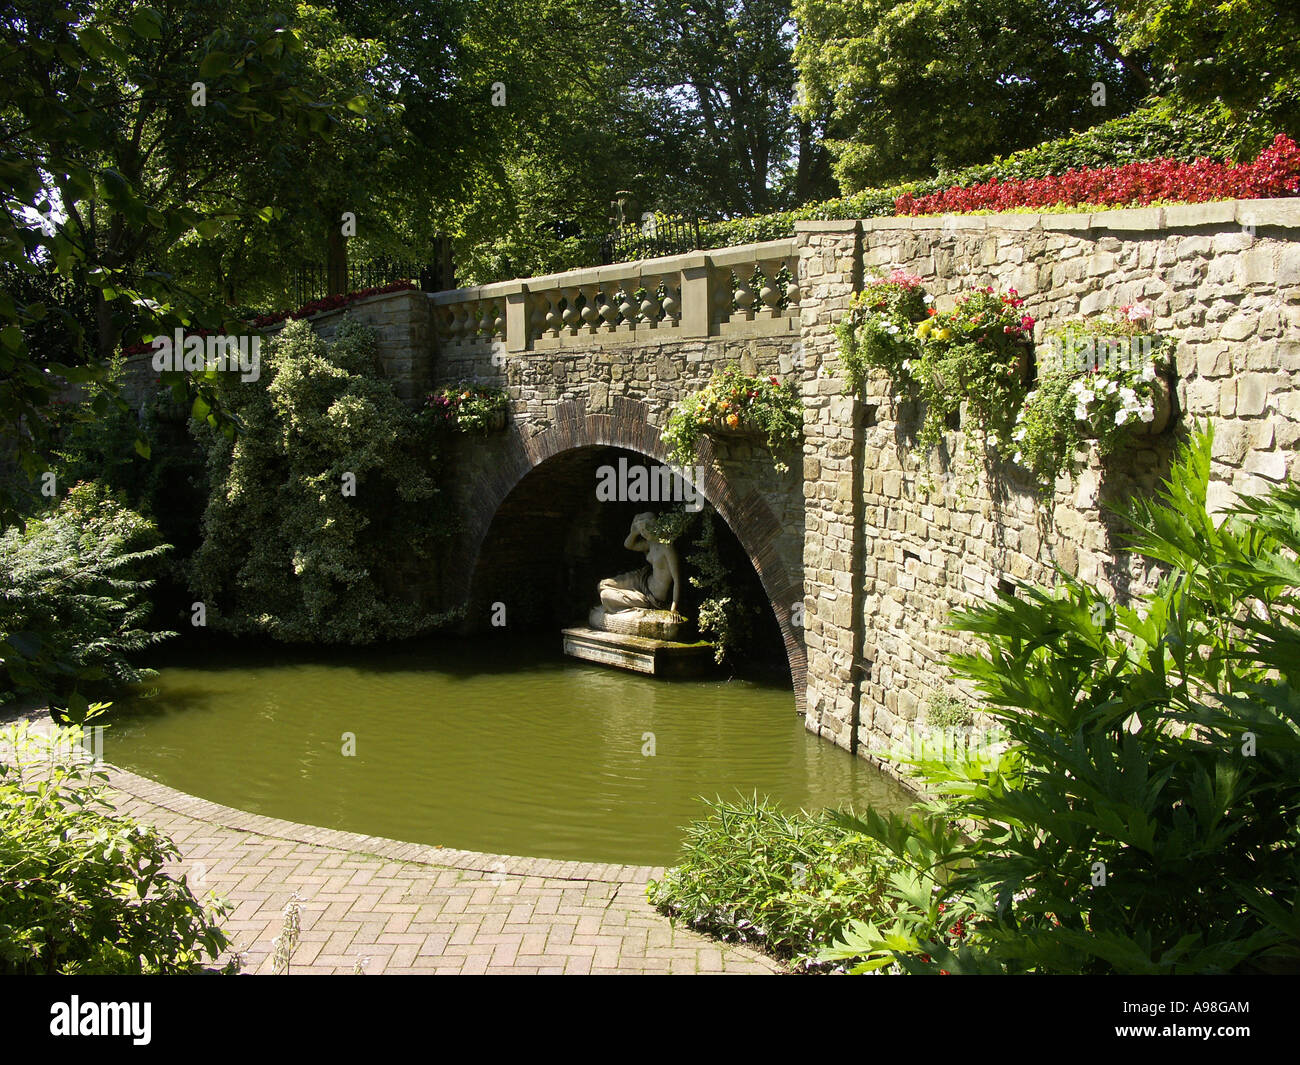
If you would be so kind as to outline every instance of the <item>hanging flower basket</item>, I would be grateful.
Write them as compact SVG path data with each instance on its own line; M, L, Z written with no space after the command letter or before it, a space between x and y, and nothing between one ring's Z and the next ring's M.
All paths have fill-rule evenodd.
M700 437L763 439L773 454L774 466L779 472L787 472L789 467L776 454L798 442L802 434L802 405L796 388L792 383L782 384L777 377L749 377L734 365L718 371L704 389L683 399L670 412L662 436L672 462L683 465L695 462Z
M508 397L503 390L471 384L462 384L429 394L426 398L424 412L436 429L467 434L490 434L504 429L508 419Z

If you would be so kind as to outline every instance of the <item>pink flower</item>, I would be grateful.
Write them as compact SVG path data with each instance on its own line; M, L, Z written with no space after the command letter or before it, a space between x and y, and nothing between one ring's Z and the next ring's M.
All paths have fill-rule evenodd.
M1024 315L1021 320L1021 328L1028 331L1033 329L1036 320L1031 315Z

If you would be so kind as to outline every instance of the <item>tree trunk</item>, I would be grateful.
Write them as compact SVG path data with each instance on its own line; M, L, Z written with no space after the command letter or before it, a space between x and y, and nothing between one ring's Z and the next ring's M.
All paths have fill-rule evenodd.
M326 267L328 295L343 294L348 291L348 269L346 241L337 223L332 223L328 231L327 250L327 262Z

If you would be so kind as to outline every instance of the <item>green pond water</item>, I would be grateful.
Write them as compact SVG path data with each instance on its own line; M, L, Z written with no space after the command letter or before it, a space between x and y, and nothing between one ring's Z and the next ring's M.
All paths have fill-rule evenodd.
M105 736L105 756L114 763L174 787L241 810L400 840L507 854L638 864L669 864L678 857L682 826L704 812L698 797L766 795L792 809L842 805L898 809L908 801L897 785L861 760L805 732L789 688L737 680L664 681L567 659L552 647L443 642L395 650L182 652L162 666L157 697L119 705ZM355 756L344 756L345 732L355 735Z

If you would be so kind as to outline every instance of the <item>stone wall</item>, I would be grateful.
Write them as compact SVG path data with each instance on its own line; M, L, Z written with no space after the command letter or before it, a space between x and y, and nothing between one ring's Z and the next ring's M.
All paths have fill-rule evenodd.
M1210 507L1219 510L1238 492L1257 492L1300 473L1294 454L1300 434L1300 201L1229 202L1083 214L1021 214L799 223L805 429L805 611L808 663L807 728L869 757L924 723L924 705L937 692L957 693L944 667L948 655L971 644L941 627L951 609L991 598L1018 580L1051 585L1056 567L1109 589L1121 601L1153 584L1153 566L1123 551L1114 520L1104 508L1153 489L1168 466L1174 442L1196 420L1212 422L1216 433ZM1170 431L1100 463L1094 451L1077 483L1062 478L1049 505L1041 507L1030 483L1012 476L995 492L983 477L964 500L942 486L930 497L921 492L919 460L907 445L911 414L893 402L886 378L872 379L860 399L844 396L834 327L866 275L897 267L919 274L941 309L973 285L1018 289L1041 335L1073 315L1094 315L1140 298L1154 309L1156 330L1178 338L1175 419ZM949 432L948 452L959 449L961 432Z
M314 315L308 320L317 334L328 341L332 339L346 314L376 330L378 354L386 376L391 379L400 397L412 403L421 396L429 379L432 354L430 308L427 294L410 289L372 297L342 308ZM130 355L125 361L121 392L133 408L139 409L158 391L158 375L152 365L152 352ZM278 334L285 323L279 323L260 332L268 340ZM78 395L80 390L70 390L68 395Z

